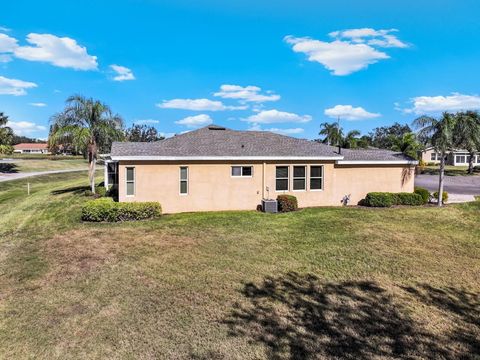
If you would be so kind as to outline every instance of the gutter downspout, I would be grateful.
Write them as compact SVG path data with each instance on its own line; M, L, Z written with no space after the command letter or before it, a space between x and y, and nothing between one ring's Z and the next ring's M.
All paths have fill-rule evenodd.
M266 168L266 164L267 163L263 162L262 167L262 199L265 199L265 191L266 183L265 178Z

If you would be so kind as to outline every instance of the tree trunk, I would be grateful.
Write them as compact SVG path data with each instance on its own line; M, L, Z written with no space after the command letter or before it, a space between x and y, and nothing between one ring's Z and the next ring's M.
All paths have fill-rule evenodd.
M437 202L437 206L440 207L443 205L443 196L444 180L445 160L445 154L443 151L441 154L440 168L439 179L439 184Z
M95 175L96 165L97 153L96 144L94 141L88 145L88 150L89 170L89 179L92 193L95 194Z
M469 159L468 174L473 174L474 161L475 157L475 152L470 152L469 155Z

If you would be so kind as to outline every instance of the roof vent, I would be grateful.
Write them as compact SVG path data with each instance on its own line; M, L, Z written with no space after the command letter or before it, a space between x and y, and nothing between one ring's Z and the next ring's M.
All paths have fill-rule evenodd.
M207 129L212 130L227 130L225 129L227 128L216 125L211 125L207 127L209 128Z

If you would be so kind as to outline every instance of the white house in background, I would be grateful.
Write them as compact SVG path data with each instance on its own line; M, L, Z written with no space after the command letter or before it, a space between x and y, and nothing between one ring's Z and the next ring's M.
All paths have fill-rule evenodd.
M447 152L446 157L446 164L454 166L467 166L469 162L469 157L470 157L469 153L465 150L454 150L450 152ZM433 147L429 147L421 152L421 159L426 163L430 163L439 164L441 159L440 153L437 153ZM480 153L477 153L474 157L474 164L480 164Z
M47 144L39 143L19 143L21 144L14 145L14 153L19 153L24 154L22 153L33 154L49 154L48 146Z

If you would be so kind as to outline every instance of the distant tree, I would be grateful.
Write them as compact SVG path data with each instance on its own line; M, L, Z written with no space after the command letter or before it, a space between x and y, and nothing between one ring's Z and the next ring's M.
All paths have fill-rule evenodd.
M153 142L165 139L163 136L159 135L157 130L152 126L134 124L132 127L125 130L125 140L131 142Z
M324 122L320 126L320 130L319 135L325 136L321 141L327 145L336 146L341 146L343 139L343 131L337 122L329 123Z
M76 147L85 149L88 156L89 168L89 178L92 192L95 193L95 166L99 149L104 150L110 148L112 141L123 139L123 122L120 116L113 114L109 106L97 100L77 95L67 98L65 109L52 117L52 131L50 135L49 144L60 144L67 138L71 140Z
M342 140L342 147L350 149L354 149L358 147L360 132L361 131L356 130L352 130L351 132L350 130Z
M357 147L360 148L367 148L371 146L371 140L369 136L367 135L362 135L357 141Z
M7 116L2 112L0 112L0 145L11 145L13 137L13 132L11 128L7 126L6 126L8 122L8 116Z
M32 138L20 135L13 134L12 141L12 145L16 145L22 143L46 143L46 141L34 138Z
M390 126L378 127L369 133L370 141L371 146L383 149L390 149L397 143L398 139L402 139L405 134L412 132L411 128L407 125L402 125L397 122Z
M415 133L406 133L400 138L396 138L393 145L390 149L394 151L398 151L412 158L417 159L418 157L418 152L422 149L422 145L418 141Z
M454 131L456 124L456 116L445 111L439 119L427 116L422 116L418 118L413 122L413 126L419 130L418 133L423 139L428 139L429 144L431 144L437 153L441 154L440 165L438 194L438 206L442 206L442 197L444 185L444 181L445 159L447 152L452 150L455 144L454 141Z
M468 111L464 112L460 112L456 114L456 122L454 130L454 143L455 147L467 150L469 154L469 160L468 173L471 174L473 173L475 154L480 151L480 116L478 112L474 111Z

